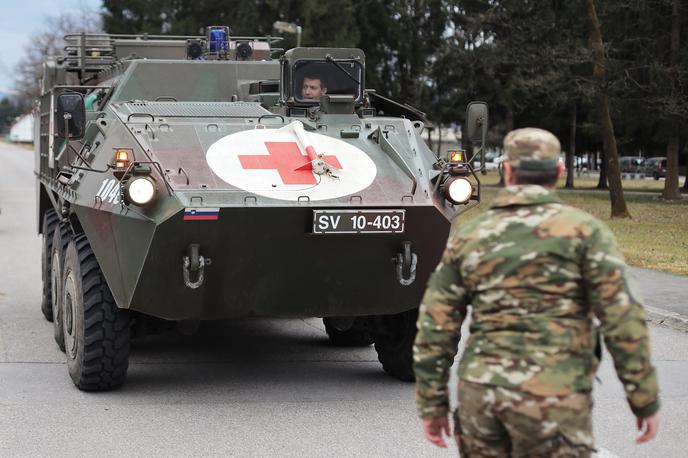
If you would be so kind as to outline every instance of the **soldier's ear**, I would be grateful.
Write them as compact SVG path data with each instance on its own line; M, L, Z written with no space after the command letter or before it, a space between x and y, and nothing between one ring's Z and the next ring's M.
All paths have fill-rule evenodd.
M565 170L565 164L561 161L559 161L557 167L557 177L561 177Z
M501 163L502 169L502 173L504 178L504 182L506 185L510 185L511 183L512 178L513 174L513 170L511 164L507 161L506 160Z

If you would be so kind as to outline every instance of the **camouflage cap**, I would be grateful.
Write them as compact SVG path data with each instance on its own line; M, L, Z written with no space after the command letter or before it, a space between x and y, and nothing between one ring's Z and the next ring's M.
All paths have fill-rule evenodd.
M556 168L559 161L559 157L561 150L560 143L556 136L549 131L537 128L524 128L514 130L508 133L504 139L504 150L508 161L514 167L531 170L543 170Z

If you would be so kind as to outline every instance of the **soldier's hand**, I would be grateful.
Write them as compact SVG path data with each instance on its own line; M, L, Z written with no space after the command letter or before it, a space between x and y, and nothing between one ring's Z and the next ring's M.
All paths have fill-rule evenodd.
M448 437L451 435L448 418L446 415L442 417L427 418L423 419L423 428L426 439L439 447L446 448L446 444L443 436L445 435Z
M660 415L656 414L646 418L637 417L637 426L638 430L644 432L641 436L636 439L636 443L640 444L652 440L656 435L658 430L659 424L659 416Z

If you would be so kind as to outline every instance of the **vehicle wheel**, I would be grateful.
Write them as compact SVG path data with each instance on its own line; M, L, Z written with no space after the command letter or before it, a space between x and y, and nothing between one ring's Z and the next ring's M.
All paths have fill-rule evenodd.
M417 330L416 323L418 316L418 309L413 309L409 311L394 315L376 316L375 321L374 332L375 348L384 370L390 375L400 380L412 382L415 378L412 366L413 362L413 346Z
M58 223L54 231L54 235L52 243L50 269L52 316L54 331L54 338L58 346L63 352L65 351L62 300L62 292L63 290L62 277L64 261L64 255L68 244L71 239L69 228L66 224Z
M658 181L660 177L659 178L659 174L655 172L653 175L654 180Z
M333 345L354 347L359 346L368 346L373 343L373 339L368 317L356 317L350 326L342 327L336 319L325 317L323 321L328 338Z
M64 337L69 374L75 384L79 389L87 391L99 391L117 388L125 382L130 346L130 315L128 311L118 309L87 239L83 234L70 240L65 253L62 298Z
M51 294L51 258L54 230L59 222L57 214L52 208L44 213L42 223L42 239L41 262L42 284L42 295L41 310L47 321L52 321L53 317Z

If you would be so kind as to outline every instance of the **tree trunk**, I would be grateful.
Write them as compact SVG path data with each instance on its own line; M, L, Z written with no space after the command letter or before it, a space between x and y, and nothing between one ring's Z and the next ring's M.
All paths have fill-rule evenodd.
M595 94L595 102L598 119L601 129L604 151L604 161L606 168L611 204L611 218L630 218L630 214L626 205L622 186L614 128L609 109L606 78L606 60L600 25L595 8L594 0L587 0L587 11L590 22L590 41L594 56L593 79L596 83Z
M438 132L437 152L437 157L441 157L442 140L442 136L441 125L438 124L438 128L437 126Z
M667 169L662 198L666 200L680 200L678 166L679 168L679 140L678 135L674 135L669 141L667 148Z
M667 147L667 169L666 176L662 198L666 200L680 200L678 166L679 168L679 149L678 122L673 119L670 122L673 132L669 140ZM672 0L672 7L671 47L670 52L670 66L671 90L672 98L676 97L678 86L678 59L680 36L680 11L679 6L680 0Z
M512 102L510 100L506 106L505 121L505 125L507 133L511 132L514 128L514 114L512 106ZM506 185L502 171L502 165L501 163L497 166L499 167L500 179L497 186L505 187Z
M514 114L513 110L512 105L513 104L509 103L506 108L505 121L507 133L512 131L514 128Z
M577 108L575 104L573 106L571 121L570 142L569 149L566 154L566 165L567 171L565 188L570 189L574 189L574 162L576 142L576 126Z
M604 190L608 190L607 167L606 163L605 154L603 150L602 152L596 153L596 164L597 162L597 157L599 153L600 163L598 168L599 172L599 179L597 184L596 189Z

